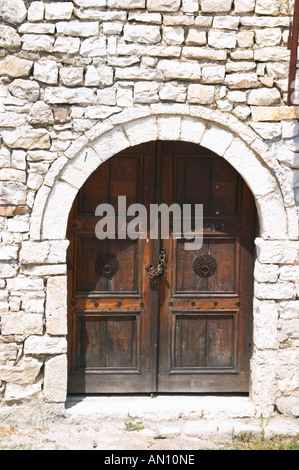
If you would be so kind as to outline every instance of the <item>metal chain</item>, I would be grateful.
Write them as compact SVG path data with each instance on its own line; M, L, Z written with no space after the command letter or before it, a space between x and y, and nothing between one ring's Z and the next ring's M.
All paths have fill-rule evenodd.
M157 267L153 267L152 265L148 266L145 268L151 280L163 274L167 267L167 253L166 251L163 247L159 255L158 263Z

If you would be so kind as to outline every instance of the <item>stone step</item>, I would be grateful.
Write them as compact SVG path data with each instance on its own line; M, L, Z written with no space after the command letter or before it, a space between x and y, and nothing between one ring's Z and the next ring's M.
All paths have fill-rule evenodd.
M210 396L117 396L113 397L93 396L73 396L68 398L66 406L66 420L73 424L97 424L105 427L108 433L114 430L125 430L143 436L162 438L181 436L201 439L228 440L245 433L258 438L264 433L268 438L278 434L293 435L299 432L299 423L294 420L284 418L278 415L274 415L269 418L262 418L258 413L253 404L248 397Z

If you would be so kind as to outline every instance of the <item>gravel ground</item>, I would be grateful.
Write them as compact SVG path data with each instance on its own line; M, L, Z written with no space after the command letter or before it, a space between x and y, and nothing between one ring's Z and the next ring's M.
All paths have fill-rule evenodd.
M36 427L16 425L9 425L0 422L0 450L105 450L109 451L118 450L149 450L153 451L164 450L209 450L218 449L222 447L221 443L211 440L205 440L183 436L164 436L160 435L151 429L144 428L139 430L140 425L135 429L123 423L110 423L99 425L85 423L83 424L71 424L63 422L47 423L45 427L41 429Z

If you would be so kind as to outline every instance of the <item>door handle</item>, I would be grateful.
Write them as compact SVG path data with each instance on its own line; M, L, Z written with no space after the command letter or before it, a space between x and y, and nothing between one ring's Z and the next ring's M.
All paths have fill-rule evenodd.
M166 271L167 267L167 254L166 250L162 247L159 256L158 261L158 265L155 267L151 265L147 266L145 269L148 274L150 279L152 280L160 276Z

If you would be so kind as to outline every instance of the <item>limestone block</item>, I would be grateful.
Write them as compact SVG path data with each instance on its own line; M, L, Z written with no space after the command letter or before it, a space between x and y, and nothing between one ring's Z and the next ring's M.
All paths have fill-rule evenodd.
M270 193L263 197L256 200L258 211L260 215L260 224L261 228L260 232L260 236L266 239L283 239L287 238L288 228L286 215L282 200L281 195L276 189L274 193Z
M10 278L15 277L15 276L17 272L17 265L15 261L5 261L7 262L1 261L0 264L0 278Z
M235 0L234 2L235 12L238 13L246 13L253 12L255 8L255 0Z
M8 181L25 182L26 180L26 175L25 171L21 170L8 168L3 168L5 169L0 169L0 180L4 181Z
M119 22L106 22L108 23L103 23L103 33L106 35L120 35L123 29L123 24Z
M3 338L0 342L0 365L10 365L11 362L12 366L15 362L17 357L18 350L18 347L16 343L7 343L3 341Z
M54 34L55 32L55 25L53 24L39 23L24 23L19 27L18 32L23 34L27 33L40 34Z
M1 0L0 7L0 14L3 19L7 22L13 24L20 23L26 18L27 14L27 10L25 6L25 4L23 0Z
M250 31L241 31L237 33L237 46L241 48L249 48L253 46L255 33Z
M15 314L11 313L7 315L2 315L1 319L2 325L2 334L5 335L32 335L30 334L41 335L43 332L43 314L25 313L17 313Z
M49 125L53 124L54 120L52 109L45 103L41 101L37 101L39 102L34 103L30 109L30 111L28 117L28 122L31 124L36 124Z
M157 24L161 24L162 22L162 17L160 13L146 13L130 12L129 15L129 21L133 21L147 23Z
M0 126L4 128L7 127L11 127L16 128L14 127L22 126L26 124L26 117L25 115L13 112L3 112L5 113L0 113Z
M92 107L87 107L85 110L85 118L96 120L97 119L104 119L110 116L115 113L121 112L121 107L103 106L94 106ZM124 92L118 90L118 101L124 103L124 106L132 106L132 93L130 88L126 94L126 88L123 88Z
M277 107L265 107L259 106L261 107L252 107L252 118L254 122L277 121L279 122L283 120L293 120L299 117L299 113L296 107L283 106Z
M134 122L125 125L125 132L129 139L131 146L133 146L149 141L153 141L157 140L158 136L157 122L155 117L140 119Z
M28 34L24 34L22 38L23 44L23 50L27 51L44 52L52 52L53 50L53 45L55 40L54 37L48 35Z
M43 2L41 1L34 1L33 3L32 1L28 9L28 13L27 15L28 21L42 21L44 17L44 12L45 6Z
M166 46L148 45L146 49L146 55L152 57L179 57L181 52L181 48L177 46ZM120 56L143 55L144 53L144 46L140 44L119 44L117 48L117 52Z
M292 264L298 259L299 247L298 242L279 241L269 240L263 240L259 237L256 241L257 259L262 263Z
M180 136L181 117L173 116L163 116L158 118L157 122L158 130L158 139L163 140L179 140Z
M123 9L123 8L127 9L144 8L145 8L145 0L107 0L108 2L108 7L111 8L119 8ZM93 6L95 5L90 5Z
M266 140L271 140L280 136L281 136L282 132L282 125L279 123L250 123L251 126L259 136Z
M96 37L92 37L94 38L89 38L83 41L80 48L80 54L84 56L91 57L106 56L106 39L102 37L98 38Z
M172 83L164 83L166 84L161 84L161 88L159 94L160 99L163 101L167 101L184 102L186 101L186 90L185 86L181 85L177 85Z
M67 240L53 240L55 241L50 241L50 246L49 253L47 258L47 262L50 263L65 263L66 261L66 251L69 245L69 241Z
M43 129L34 129L23 127L22 129L21 127L15 130L8 130L2 132L2 137L4 142L8 147L15 148L21 148L30 150L37 149L46 149L50 148L50 143L49 134L47 130Z
M47 88L45 92L45 101L50 104L96 104L96 97L93 90L79 87L74 89L62 87L58 87L54 88Z
M196 103L204 105L205 104L211 104L214 102L215 88L216 87L211 86L196 84L191 84L193 85L189 85L187 98L190 103Z
M181 62L175 61L161 60L158 64L157 69L163 73L166 79L175 79L196 80L200 79L201 75L201 66L196 63Z
M71 2L56 2L54 3L50 3L45 5L45 19L48 20L54 20L61 19L70 20L72 15L73 9L73 3Z
M1 380L10 383L25 385L33 384L37 377L43 364L43 362L38 359L28 357L23 359L15 366L0 366L0 372Z
M115 78L123 80L140 80L138 79L147 80L154 80L157 78L158 74L156 70L151 68L140 67L136 67L132 66L134 67L122 68L116 68L115 71Z
M253 73L234 73L236 74L231 74L227 75L226 80L226 81L228 85L231 89L247 89L254 88L258 87L258 79L257 74Z
M194 13L198 12L199 8L199 4L198 0L183 0L182 3L182 11L185 13Z
M71 21L69 22L57 22L56 26L57 33L67 35L78 37L77 36L83 37L96 36L99 31L99 23L95 21L96 22L85 22Z
M6 148L2 146L0 148L0 164L1 168L8 167L12 166L11 165L10 156L10 151Z
M58 66L55 60L41 60L37 62L35 62L34 67L33 74L35 79L44 83L50 84L54 85L57 84L58 76Z
M20 262L23 264L42 264L46 261L49 251L49 243L45 241L44 242L24 241L21 246L20 255Z
M279 272L279 270L278 265L266 264L262 264L257 261L256 261L255 265L254 274L254 278L259 282L276 282L278 278Z
M201 145L213 151L222 157L231 144L234 138L231 133L221 128L212 127L207 129L205 133L201 142Z
M97 90L97 95L98 103L101 105L106 105L115 106L116 104L116 89L112 87L109 87L111 88L101 90ZM87 73L86 73L85 78L86 80L87 74Z
M184 30L183 28L179 26L175 27L170 26L167 26L163 27L163 38L168 45L178 45L183 43L184 41Z
M83 67L64 67L60 69L59 74L62 85L69 86L69 87L74 86L82 85L83 81Z
M167 12L172 11L178 11L180 7L181 1L179 0L147 0L147 9L150 11L163 11Z
M8 383L5 388L5 403L12 401L19 401L29 399L37 396L41 389L41 384L39 383L37 384L23 385Z
M157 83L153 82L139 82L134 85L134 102L141 103L150 103L157 102L159 101L158 92L158 87Z
M45 365L44 387L43 392L45 400L49 402L61 403L65 402L66 398L67 390L67 356L65 354L46 360Z
M281 414L289 416L293 418L298 418L299 416L299 401L298 397L294 396L295 397L282 397L277 400L277 406L278 410Z
M208 43L209 45L218 49L222 49L226 48L230 49L234 49L236 45L237 37L235 32L223 32L219 30L210 30L208 34Z
M273 47L265 47L259 48L254 51L254 57L255 61L262 62L273 62L288 61L289 59L289 52L287 48L285 47L275 47L271 46Z
M101 8L106 6L106 0L74 0L74 2L77 6L85 8L91 7L96 8ZM132 0L127 0L130 1Z
M279 311L280 315L279 316L282 321L290 319L296 319L298 318L299 306L299 301L297 300L295 301L291 301L283 302L279 303Z
M188 14L184 15L174 15L170 14L170 15L165 14L163 19L163 23L166 25L171 26L188 26L193 25L195 24L195 20L193 16Z
M24 233L29 231L29 222L28 218L15 217L7 220L7 231L10 232L15 232Z
M231 11L232 7L232 0L202 0L201 3L201 8L202 12L207 13L211 12L212 13L222 13L226 12L227 13Z
M212 26L213 20L214 19L213 16L197 16L195 20L195 26L205 28L209 28Z
M279 91L275 88L271 89L267 88L261 88L254 90L250 91L249 95L248 96L248 104L250 105L261 106L267 106L277 104L281 103L280 102L281 96Z
M7 283L7 288L9 292L20 291L43 291L44 287L44 283L43 279L36 279L38 278L33 279L26 277L19 277L17 278L8 280Z
M45 239L52 239L56 240L65 238L65 234L67 222L67 216L71 208L74 199L77 193L77 189L64 182L59 182L52 188L51 197L48 202L45 213L43 228L43 235Z
M160 27L155 25L133 25L129 24L124 26L124 40L135 43L151 44L155 44L161 41L161 36Z
M0 25L0 47L6 49L11 52L18 51L21 47L21 42L20 37L15 30L15 29L9 26L5 25Z
M280 12L280 8L281 0L257 0L256 3L255 11L257 14L264 15L271 15L275 16L279 14Z
M17 205L26 204L26 187L22 183L14 182L0 182L0 204L4 205L8 204Z
M12 246L8 245L6 246L1 246L0 249L0 260L2 261L13 260L17 260L18 246Z
M292 138L297 136L299 132L299 124L297 120L294 120L290 121L282 121L282 137L283 139L287 139Z
M206 31L194 27L190 27L188 33L186 40L186 44L189 45L205 45L207 42L207 35Z
M79 189L91 173L89 173L93 171L99 166L101 162L101 158L97 155L95 151L89 148L84 148L80 151L77 150L76 155L68 165L66 165L61 173L61 179L67 182L71 182L73 186L77 187ZM51 243L51 247L54 246L58 243L56 241ZM51 248L51 260L53 256L53 249ZM63 248L60 247L59 251L61 255ZM88 165L85 163L88 162Z
M224 66L218 65L220 66L211 66L203 67L202 70L202 79L204 83L223 83L225 76L225 66Z
M62 275L66 274L66 265L64 264L47 264L43 265L22 265L20 270L23 274L31 276L45 276Z
M193 118L188 117L184 117L182 120L181 127L181 140L183 141L196 143L197 144L201 143L201 141L205 131L205 126L200 120L196 121L195 122Z
M0 61L0 75L7 75L13 78L22 77L28 76L32 67L33 63L32 61L24 59L14 56L8 56Z
M215 16L214 20L213 21L213 28L218 29L222 29L237 30L240 22L240 18L236 16L232 16L229 15L225 16Z
M44 335L45 336L38 336L32 335L26 339L24 345L24 349L25 355L35 355L37 356L42 355L46 355L65 354L67 351L67 340L63 337L52 337Z
M80 40L79 38L67 37L57 37L55 43L54 42L53 52L58 52L62 53L75 54L79 52L80 46Z
M257 348L262 349L276 349L278 345L277 329L278 325L278 314L277 303L274 301L262 301L255 299L254 304L254 344Z
M280 278L281 280L290 281L297 281L299 278L299 265L294 265L296 266L282 266L280 270Z
M257 29L255 32L256 44L260 46L274 46L280 44L282 34L281 33L281 29L279 28L264 28L262 29Z
M37 82L31 80L17 79L16 78L8 87L8 88L11 94L16 97L20 99L29 101L30 102L36 102L39 97L40 92L40 88Z
M111 156L116 154L125 149L130 147L130 143L126 136L121 128L116 127L116 128L107 133L94 141L92 145L101 160L104 161Z
M50 335L67 335L67 307L66 303L67 283L66 276L56 276L54 277L50 277L47 282L47 290L46 313L46 319L47 333Z

